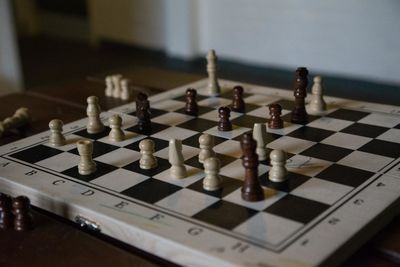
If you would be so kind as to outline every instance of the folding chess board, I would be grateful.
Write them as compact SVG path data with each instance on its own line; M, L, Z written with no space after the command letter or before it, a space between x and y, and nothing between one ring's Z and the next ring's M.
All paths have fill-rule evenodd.
M188 266L299 266L337 265L390 220L398 210L400 191L400 108L396 107L327 97L328 109L323 116L311 116L308 125L290 124L290 112L293 106L293 92L229 81L220 81L223 89L220 97L208 97L206 91L207 80L201 80L149 98L151 104L152 132L149 136L139 135L134 103L101 113L102 120L107 124L107 118L116 113L121 115L127 140L112 144L107 137L108 132L91 135L86 132L86 118L66 125L64 131L68 145L52 148L48 143L49 131L0 147L0 181L1 191L14 195L26 194L35 205L70 219L78 221L105 234L176 263ZM287 165L289 180L284 184L274 184L267 179L269 167L268 161L259 163L258 173L265 195L265 200L251 203L242 201L240 191L244 174L239 143L242 134L250 131L256 122L265 123L269 116L268 105L272 103L281 103L285 125L284 129L268 129L268 149L284 149L288 155ZM214 135L216 143L214 149L222 163L220 174L223 178L223 190L211 192L202 190L202 180L205 175L198 161L198 139L202 132ZM232 86L242 84L245 89L246 114L231 112L232 132L217 131L217 107L231 104ZM172 138L182 139L184 157L189 176L181 180L169 179L168 142ZM87 176L79 176L77 166L79 158L75 143L81 139L91 139L94 143L93 157L97 164L97 172ZM139 141L149 137L155 142L158 167L152 170L139 169ZM184 114L185 91L189 86L198 90L199 114L197 118Z

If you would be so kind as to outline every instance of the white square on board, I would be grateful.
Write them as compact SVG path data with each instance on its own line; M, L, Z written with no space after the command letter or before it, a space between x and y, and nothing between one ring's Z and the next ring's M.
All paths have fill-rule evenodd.
M242 159L238 159L221 168L220 173L220 175L223 175L232 178L244 181L245 171L245 170L242 164ZM265 174L269 169L268 165L260 164L258 166L258 176Z
M287 162L286 167L289 171L312 177L316 175L334 163L331 162L306 156L300 155L296 155L287 160Z
M69 151L77 147L76 143L81 140L89 140L91 139L80 136L72 134L65 136L66 140L66 145L62 146L55 147L55 148L59 150L65 151ZM47 143L42 144L49 147L53 147L55 146L49 145L51 144L47 142Z
M209 134L227 139L232 139L242 134L251 130L250 128L235 126L237 125L233 125L232 127L232 131L219 131L217 126L214 127L204 132Z
M174 126L192 119L195 117L179 113L174 112L170 112L159 116L152 119L153 122L155 122L166 125Z
M224 98L216 97L209 97L198 102L199 107L200 106L204 106L218 108L222 106L227 106L231 104L232 102L232 100Z
M94 159L97 161L101 162L117 167L122 167L140 159L141 155L139 152L124 148L120 148L107 153L102 155Z
M205 194L194 191L184 188L178 191L171 195L155 203L155 205L183 214L188 216L192 216L197 213L209 206L218 201L218 198Z
M108 136L106 136L102 138L97 140L97 141L108 144L120 147L124 147L130 144L134 143L143 139L147 136L136 133L128 131L124 131L125 135L125 139L123 141L117 142L111 141Z
M216 109L211 111L210 111L199 116L199 118L206 119L212 121L218 122L220 120L218 110ZM229 120L232 120L238 117L243 115L243 114L236 112L231 111L230 114Z
M262 105L264 106L278 101L282 98L276 96L266 95L256 94L252 94L251 96L244 98L245 103L249 103L258 105Z
M123 191L149 178L149 177L144 175L123 169L117 169L113 171L97 178L91 181L91 183L110 189L119 192Z
M371 138L355 135L339 132L338 132L321 141L321 143L332 145L336 146L355 150L359 148L372 140L372 138Z
M182 152L184 159L185 160L189 159L199 154L200 150L201 149L185 145L182 145ZM169 147L167 147L154 153L155 156L169 160Z
M371 114L365 117L358 122L362 123L379 126L388 127L390 128L400 124L400 117L398 116L388 114L376 113L371 113Z
M239 141L232 140L228 140L226 141L221 143L216 146L214 146L213 150L217 153L223 154L226 155L237 158L239 158L242 156L242 152Z
M156 133L157 134L152 135L153 137L169 141L169 140L173 139L177 139L182 140L186 139L198 133L195 131L190 130L178 127L172 126L173 127L169 127L161 131Z
M295 124L288 122L284 121L284 127L281 129L272 129L268 127L267 128L267 132L276 134L281 135L286 135L302 127L302 125L296 124Z
M152 104L152 108L164 110L170 111L174 111L184 107L185 106L185 102L169 99L161 101Z
M35 164L55 171L60 172L71 168L78 165L80 160L80 156L71 153L65 152L64 152L43 160L36 163Z
M296 154L302 152L317 143L310 141L296 138L288 136L282 136L282 137L273 141L268 144L267 143L267 148L284 150L286 152Z
M278 216L268 213L260 212L235 228L234 231L264 242L274 245L277 245L282 242L303 226L303 224Z
M311 122L312 123L307 124L307 126L328 130L335 131L339 131L353 124L353 122L345 120L338 119L326 117L322 117L318 119Z
M394 160L393 158L383 156L369 153L360 151L355 151L350 154L336 163L344 165L346 166L353 167L369 171L376 172L377 172Z
M337 201L353 189L352 187L324 180L316 178L312 178L307 181L290 192L293 195L299 196L304 198L313 200L330 205L334 204Z
M186 187L205 177L205 174L203 170L196 168L191 166L185 165L187 172L187 177L186 177L182 179L172 179L170 175L170 169L168 169L154 176L153 177L153 178L172 184L183 187Z
M389 129L389 130L385 132L376 138L382 140L396 143L400 143L400 129Z

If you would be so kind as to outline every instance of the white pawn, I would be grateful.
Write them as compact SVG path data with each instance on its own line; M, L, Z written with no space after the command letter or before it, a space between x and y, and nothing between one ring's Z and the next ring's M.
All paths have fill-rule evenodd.
M220 94L220 87L218 82L217 71L217 57L215 52L212 48L211 50L209 50L206 59L207 57L207 71L209 80L207 89L210 96L216 96Z
M120 98L121 93L121 89L120 82L122 78L122 75L120 74L115 74L117 75L112 75L113 86L114 88L112 97L113 96L115 98Z
M106 76L105 81L106 85L105 94L107 97L112 97L113 95L114 88L113 83L112 76Z
M203 180L203 186L204 190L211 191L217 190L221 188L222 184L222 180L220 176L219 177L220 165L220 161L218 158L214 157L210 157L205 159L204 164L204 168L206 176Z
M257 145L256 152L260 161L263 161L267 159L267 155L266 142L267 134L266 125L263 123L255 123L253 129L253 138L257 141Z
M313 80L313 85L311 91L312 91L311 100L309 105L309 109L310 113L317 114L318 114L326 110L326 104L323 98L323 93L324 89L322 83L322 77L320 76L315 76Z
M109 126L111 129L108 137L111 142L120 142L124 140L125 138L125 134L122 130L121 128L122 126L122 118L118 115L114 115L109 118Z
M89 96L87 99L88 107L87 105L87 110L86 110L88 118L87 131L89 134L93 134L102 132L104 130L104 126L100 119L100 114L101 112L100 107L98 103L98 98L95 96Z
M81 140L77 142L77 146L78 152L80 156L80 161L78 165L78 171L80 175L89 175L95 172L96 170L96 164L93 160L92 158L93 148L93 142L89 140Z
M63 123L61 120L57 119L54 119L49 122L50 134L49 141L50 145L58 147L58 146L62 146L66 144L66 140L63 134L62 133Z
M202 134L199 138L199 148L200 146L199 161L200 163L204 163L204 160L210 157L215 157L215 153L212 149L214 146L214 138L212 135L206 134Z
M285 166L286 162L286 153L282 150L273 150L270 154L270 163L272 167L269 171L269 179L274 182L283 182L287 180L287 170Z
M151 169L157 167L157 159L153 154L155 150L155 148L154 141L150 139L143 139L139 144L139 145L141 156L139 163L141 169Z
M181 140L175 139L171 139L169 142L169 163L171 164L170 173L172 179L182 179L186 177L187 175L186 167L184 165L184 160L182 152L182 147Z
M129 80L127 79L122 79L120 83L121 88L121 92L120 97L122 100L128 100L132 97L130 95Z

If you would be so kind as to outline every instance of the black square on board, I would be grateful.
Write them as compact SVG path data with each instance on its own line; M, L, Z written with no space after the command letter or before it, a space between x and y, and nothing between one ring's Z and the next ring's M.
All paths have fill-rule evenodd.
M322 117L318 116L308 114L307 117L307 122L303 124L305 125L311 122L320 118ZM291 122L292 118L292 114L291 112L287 114L283 116L282 115L282 119L286 122L293 123Z
M336 162L353 152L353 150L339 147L320 143L318 143L300 153L302 155L325 160L333 162Z
M332 113L325 115L328 117L345 120L352 121L354 121L355 122L360 120L370 114L370 113L352 110L344 109L339 109L335 111L332 112Z
M62 153L64 152L57 149L42 145L38 145L21 151L10 155L11 157L30 163L35 163L45 159L49 158L58 154Z
M92 157L95 158L110 152L115 150L118 149L119 149L119 147L109 144L101 142L95 141L93 143L93 152ZM78 155L79 155L77 148L75 148L69 151L68 152Z
M144 139L149 139L153 141L155 146L155 151L159 151L169 146L169 142L165 140L156 138L151 136ZM125 148L130 149L136 151L140 151L139 144L143 139L125 146Z
M260 105L258 105L250 103L245 103L245 108L244 113L247 113L252 111L258 108L260 108ZM232 104L231 104L227 106L232 110L230 111L234 112L234 110L232 108Z
M70 177L76 178L83 181L88 182L99 177L118 169L117 167L107 164L101 162L95 161L96 163L96 171L93 173L89 175L80 175L78 170L78 166L75 166L62 172L62 174L64 174Z
M168 111L160 110L161 109L150 108L150 118L154 118L164 114L168 113ZM136 111L129 113L128 115L136 116Z
M173 194L181 189L181 187L152 178L150 178L125 190L121 192L121 194L152 204L159 201L164 198Z
M175 126L180 127L186 129L193 130L199 132L203 132L212 128L216 126L217 124L217 122L201 118L194 118L190 120Z
M250 115L243 115L231 120L231 123L238 126L252 129L253 128L255 123L266 123L266 118L263 118Z
M281 109L289 110L293 110L294 106L294 101L292 101L283 99L273 103L274 104L278 104L283 108Z
M296 138L317 142L319 142L323 140L331 135L335 133L335 132L323 129L316 128L307 126L304 126L288 134L288 136L294 137Z
M203 179L201 179L187 187L188 188L192 190L212 196L219 198L222 198L241 187L243 184L243 182L239 180L231 178L221 175L222 182L222 186L221 189L212 191L204 190L203 185Z
M374 138L375 138L383 133L388 130L388 128L372 125L360 123L355 123L341 130L340 132L367 137Z
M151 122L151 131L149 135L154 134L168 128L170 126L162 124L157 123L155 122ZM127 129L125 130L128 131L138 133L142 134L141 133L139 130L139 126L137 125L134 126Z
M400 157L400 144L398 143L391 142L382 140L374 139L357 150L361 151L379 155L393 158L397 158Z
M266 212L273 214L295 221L306 224L315 218L329 207L329 205L325 204L312 200L292 195L289 194L280 199L264 210Z
M197 219L204 222L230 230L234 228L243 222L244 222L253 216L257 213L257 211L229 202L222 200L220 200L208 207L194 215L193 218Z
M360 185L368 179L374 175L374 173L367 171L359 169L338 164L333 164L318 174L317 177L318 178L345 185L356 187Z
M398 124L398 125L393 128L400 129L400 124Z
M198 106L198 116L202 115L203 114L207 113L213 110L215 110L215 108L213 108L205 106ZM175 112L183 114L186 114L185 110L185 106L184 108L179 109L175 111Z
M272 182L268 177L269 173L267 172L267 173L262 175L258 177L259 180L261 185L267 187L277 190L285 192L290 192L292 191L299 186L310 179L311 177L291 172L288 172L287 177L287 181L279 183Z
M202 133L198 133L186 139L182 140L182 144L187 145L193 147L199 148L199 142L198 140ZM214 137L214 144L215 146L221 143L226 141L226 139L221 137L215 136Z
M102 132L94 134L89 134L86 129L80 130L82 131L74 132L75 135L77 135L90 139L97 140L102 138L108 135L111 129L109 127L105 127L105 128Z
M142 174L151 177L156 175L170 168L171 166L168 161L168 160L162 158L156 157L157 159L157 166L156 168L148 169L141 169L140 166L139 160L138 160L127 165L122 168L133 172Z

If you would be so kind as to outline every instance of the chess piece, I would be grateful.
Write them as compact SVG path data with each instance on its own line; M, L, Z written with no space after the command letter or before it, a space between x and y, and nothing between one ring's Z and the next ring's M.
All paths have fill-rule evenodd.
M232 131L232 125L229 119L230 115L230 111L229 107L220 107L218 110L220 121L219 119L218 126L218 130L221 131Z
M152 129L151 125L150 114L150 104L147 95L143 93L139 93L137 96L136 101L136 115L138 119L138 123L139 131L141 134L145 134L147 135L151 133L151 129Z
M264 195L263 190L258 180L258 156L256 153L256 146L257 146L256 142L249 133L243 135L241 142L241 147L243 155L242 157L243 165L245 169L245 174L244 183L241 189L242 194L242 199L246 201L254 202L256 201L260 201L264 199Z
M106 85L105 94L107 97L111 97L113 96L113 92L114 90L112 76L106 76L105 81Z
M287 180L287 171L285 167L286 161L286 153L282 150L273 150L270 154L270 163L272 166L270 170L269 171L269 179L274 182L283 182Z
M114 115L109 118L109 126L111 129L108 137L111 142L120 142L124 140L125 138L125 134L122 130L121 128L122 126L122 118L118 115Z
M10 117L5 118L4 120L0 122L0 138L4 133L5 132L14 129L19 129L23 127L28 124L31 120L31 116L29 110L25 107L21 107L16 110L14 114Z
M220 87L218 83L217 72L217 57L215 51L211 49L212 50L209 50L206 59L207 57L207 66L208 78L209 80L207 88L209 95L214 96L216 96L220 94Z
M196 101L197 91L194 89L190 88L186 90L186 100L185 113L189 115L196 116L198 115L198 106Z
M204 160L204 168L206 176L203 180L203 186L204 190L211 191L217 190L221 188L222 184L222 180L220 176L219 177L220 165L220 161L218 158L214 157L210 157Z
M87 110L86 110L88 118L87 131L90 134L94 134L102 132L104 130L104 126L100 119L100 115L101 111L100 107L98 103L98 98L95 96L89 96L87 99L88 107L87 105Z
M131 96L130 88L129 87L130 83L129 79L122 79L120 82L121 92L120 97L121 99L126 101L130 100Z
M78 170L80 175L89 175L95 172L96 170L96 164L93 160L92 158L93 150L93 142L89 140L81 140L77 142L77 146L78 152L80 156L80 161L78 165Z
M233 89L233 94L234 92L232 103L232 111L244 113L245 111L245 103L243 99L243 91L244 91L242 86L235 86Z
M141 169L149 169L156 168L157 166L157 158L153 155L155 150L155 148L154 141L150 139L143 139L139 144L139 145L141 156L139 163Z
M256 152L258 156L259 161L263 161L267 159L267 153L266 144L267 134L266 125L263 123L255 123L253 129L253 137L257 144Z
M112 78L113 86L114 90L113 91L113 95L111 95L115 98L120 98L121 96L121 87L120 82L122 78L122 75L120 74L116 74L111 76Z
M11 197L5 194L1 193L0 194L0 229L8 229L13 228L14 218L14 216L12 212L12 201Z
M276 103L269 105L270 119L268 123L268 127L271 129L282 129L284 125L284 123L281 117L282 109L280 105Z
M323 92L324 90L322 82L322 77L320 76L315 76L313 80L313 85L311 90L312 92L311 100L309 105L309 109L310 113L317 114L317 115L326 110L326 104L323 98Z
M50 131L49 144L56 147L65 145L66 144L66 140L63 134L62 133L63 127L63 123L62 121L58 119L53 119L55 120L51 120L49 124Z
M214 138L212 135L208 134L202 134L199 138L199 148L200 146L199 161L200 163L204 163L205 159L209 158L210 157L215 157L215 153L212 149L214 146Z
M32 229L33 227L33 220L30 209L30 201L27 197L23 196L20 196L13 199L12 204L13 211L14 217L14 229L17 231L27 231Z
M295 101L294 108L291 115L292 115L291 120L293 123L304 124L308 122L308 115L305 108L305 99L307 95L307 91L308 79L307 80L308 71L307 69L303 67L299 67L296 71L295 75L294 90Z
M182 147L181 140L175 139L171 139L169 142L169 163L171 164L170 173L172 179L182 179L186 177L187 175L187 171L185 166L184 165L184 160L182 152Z

